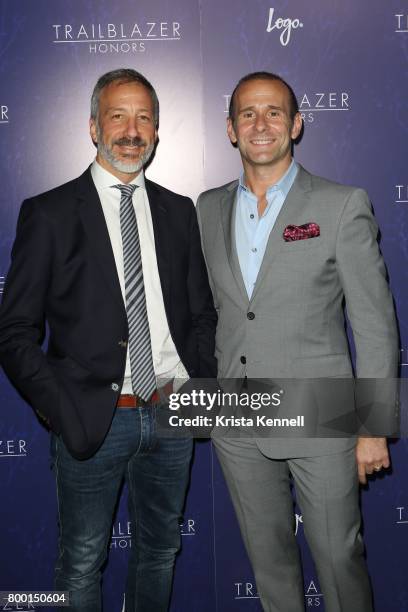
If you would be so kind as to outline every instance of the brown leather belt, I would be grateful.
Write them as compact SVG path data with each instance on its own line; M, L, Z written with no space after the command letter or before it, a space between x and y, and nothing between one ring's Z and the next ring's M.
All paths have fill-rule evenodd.
M119 396L116 407L121 408L133 408L149 406L165 402L173 390L173 379L165 385L156 390L152 395L149 400L145 400L138 396L131 394L124 394Z

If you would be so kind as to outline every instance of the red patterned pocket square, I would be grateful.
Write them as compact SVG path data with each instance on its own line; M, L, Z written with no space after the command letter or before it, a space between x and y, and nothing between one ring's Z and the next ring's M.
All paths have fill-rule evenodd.
M283 233L283 237L286 242L301 240L318 237L320 234L320 229L319 225L313 222L311 222L300 226L292 225L288 225L285 229Z

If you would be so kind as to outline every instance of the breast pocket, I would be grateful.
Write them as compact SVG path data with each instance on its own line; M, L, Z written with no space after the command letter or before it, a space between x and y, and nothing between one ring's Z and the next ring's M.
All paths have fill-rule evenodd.
M300 240L284 242L281 250L287 254L293 253L297 253L299 251L305 251L312 250L321 246L322 246L323 242L320 235L316 237Z

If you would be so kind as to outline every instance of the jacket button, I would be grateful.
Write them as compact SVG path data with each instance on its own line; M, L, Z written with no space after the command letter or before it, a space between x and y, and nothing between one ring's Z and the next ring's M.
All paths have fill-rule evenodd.
M112 383L111 385L111 389L116 392L117 391L119 390L119 385L116 383Z
M127 347L127 341L125 340L120 340L118 343L120 347L125 348Z
M242 364L246 364L246 358L245 356L241 356L240 359L240 360Z
M247 317L250 321L251 320L255 319L255 315L254 313L250 311L250 312L247 313Z

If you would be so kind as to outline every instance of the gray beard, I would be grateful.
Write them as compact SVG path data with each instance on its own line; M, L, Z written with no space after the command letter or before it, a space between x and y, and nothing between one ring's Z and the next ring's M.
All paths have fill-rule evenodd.
M154 143L153 143L147 147L143 155L135 162L128 162L117 159L114 155L112 148L104 143L102 135L98 124L97 129L97 136L98 140L97 147L98 154L109 163L112 167L121 172L128 174L133 174L139 172L147 163L151 157L154 149Z

